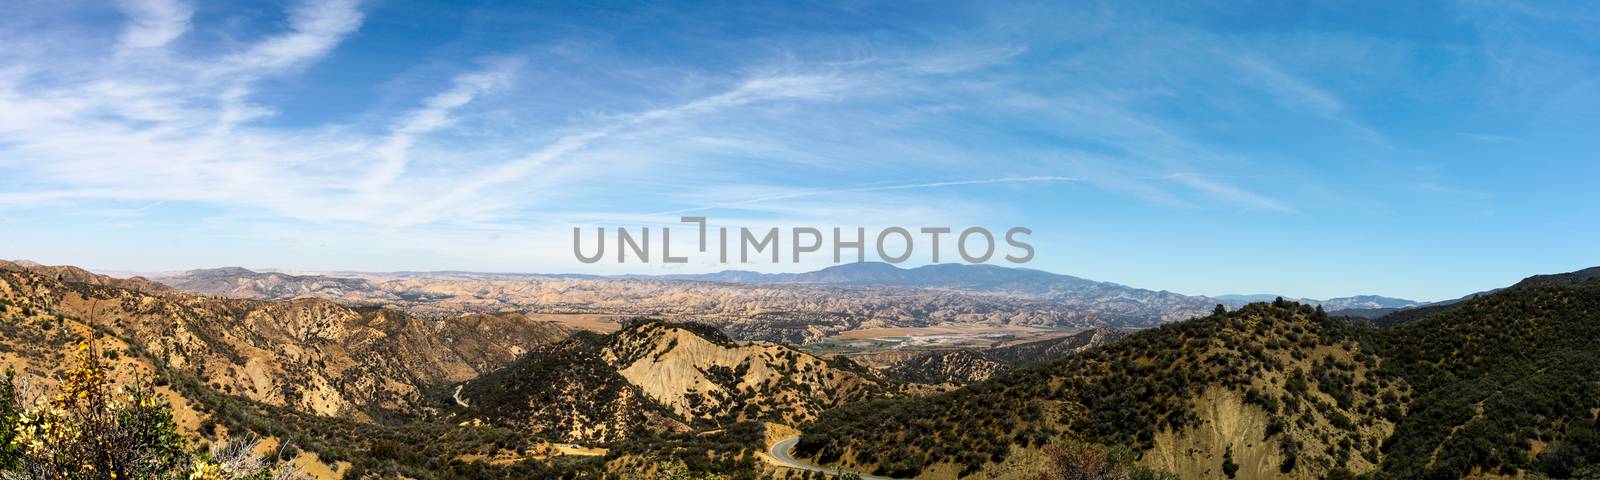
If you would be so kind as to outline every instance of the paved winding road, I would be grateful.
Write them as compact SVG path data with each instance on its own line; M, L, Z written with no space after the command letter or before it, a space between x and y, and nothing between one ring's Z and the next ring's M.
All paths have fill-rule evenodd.
M769 452L772 457L785 466L803 470L819 472L830 475L842 473L835 469L830 469L803 462L792 457L790 452L798 441L799 437L791 437L774 443ZM856 473L864 480L899 480L893 478ZM854 472L841 472L845 474Z

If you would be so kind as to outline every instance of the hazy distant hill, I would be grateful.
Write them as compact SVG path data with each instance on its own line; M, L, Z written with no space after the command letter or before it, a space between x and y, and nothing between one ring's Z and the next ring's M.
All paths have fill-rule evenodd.
M1330 312L1349 309L1400 308L1419 306L1425 303L1412 300L1374 295L1358 295L1358 296L1334 298L1322 301L1321 305Z
M1326 300L1304 298L1282 297L1286 300L1309 305L1321 305L1327 312L1335 312L1343 310L1365 310L1406 308L1424 305L1424 303L1412 300L1374 295L1359 295L1355 296L1331 298ZM1269 294L1253 294L1249 295L1223 295L1215 297L1218 302L1230 308L1236 308L1249 303L1273 301L1281 296Z
M1015 368L1055 361L1070 355L1116 342L1128 335L1128 331L1109 328L1097 328L1067 336L985 349L966 349L931 351L909 356L890 363L884 370L893 378L907 382L934 385L965 385L985 380Z
M905 286L1026 295L1048 298L1062 298L1088 295L1123 295L1148 298L1161 297L1208 302L1204 297L1190 297L1163 291L1154 291L1029 269L982 264L935 264L906 269L882 262L864 262L838 265L811 272L786 274L764 274L741 271L731 271L698 275L676 275L655 277L665 279L749 283L801 283L839 285L876 285Z
M1311 304L1318 302L1318 300L1306 298L1299 298L1270 294L1231 294L1213 297L1219 302L1230 308L1236 308L1250 303L1265 302L1269 302L1273 301L1277 298L1283 298L1289 301Z
M985 350L984 355L1014 367L1051 362L1072 354L1114 343L1128 336L1132 332L1111 328L1099 328L1063 337L1011 345Z
M1331 313L1338 316L1360 318L1376 320L1402 310L1409 310L1422 307L1407 308L1409 309L1389 308L1356 308L1342 309Z
M157 280L179 290L238 298L273 300L281 300L307 296L338 300L364 299L369 293L379 289L363 279L335 277L320 275L296 275L273 272L261 273L238 267L224 267L213 269L190 270L176 275L161 277Z

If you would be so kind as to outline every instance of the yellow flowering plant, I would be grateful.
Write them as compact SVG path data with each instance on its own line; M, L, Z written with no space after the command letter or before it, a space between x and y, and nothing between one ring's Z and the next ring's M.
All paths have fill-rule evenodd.
M250 452L255 443L225 451L222 459L217 452L191 453L172 416L170 405L149 386L137 383L115 388L112 381L113 365L103 362L94 344L84 343L77 348L76 366L63 373L57 393L29 406L21 396L15 374L8 371L0 381L0 474L10 478L65 480L184 480L272 479L273 470Z

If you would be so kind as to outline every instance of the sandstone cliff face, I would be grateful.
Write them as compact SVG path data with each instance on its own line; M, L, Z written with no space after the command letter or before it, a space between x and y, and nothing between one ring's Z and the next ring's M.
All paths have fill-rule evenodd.
M133 290L98 276L87 282L72 282L27 270L0 270L0 296L10 305L77 319L141 347L174 368L189 372L224 393L321 415L367 418L381 412L415 412L427 386L464 380L508 364L522 351L566 337L568 330L555 324L524 321L516 316L469 316L458 319L423 319L388 309L351 309L326 300L308 298L285 302L231 300L162 291Z
M1194 400L1198 417L1201 421L1198 426L1181 432L1162 432L1157 435L1154 445L1144 456L1143 463L1167 471L1176 473L1185 478L1215 478L1224 476L1222 466L1225 456L1240 468L1234 473L1235 478L1252 479L1284 478L1292 476L1279 471L1284 457L1277 444L1266 440L1269 415L1258 407L1245 404L1240 396L1224 389L1212 388ZM1303 473L1295 478L1315 478Z

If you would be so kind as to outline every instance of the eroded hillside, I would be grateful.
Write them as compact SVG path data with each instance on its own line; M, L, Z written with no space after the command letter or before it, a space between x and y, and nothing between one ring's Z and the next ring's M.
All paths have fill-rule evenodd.
M452 411L461 418L482 420L575 441L611 441L646 431L680 431L695 427L712 428L741 421L769 420L792 425L808 421L827 409L855 401L886 396L898 391L895 385L846 360L825 360L781 345L758 343L740 345L709 326L639 320L610 335L582 333L558 344L539 349L509 367L461 385L461 390L451 392Z
M926 352L894 363L886 369L886 373L896 379L908 382L933 385L964 385L988 379L1001 372L1008 370L1009 366L977 352L963 349L957 350Z
M15 316L41 311L80 321L137 345L163 364L192 374L219 391L272 405L279 405L318 415L366 417L415 410L426 386L465 380L504 366L532 347L565 338L569 330L551 323L523 321L514 315L495 316L477 315L449 320L422 319L394 310L378 308L354 309L316 298L277 302L220 299L161 291L151 293L113 286L115 281L67 282L26 269L0 269L0 298Z

